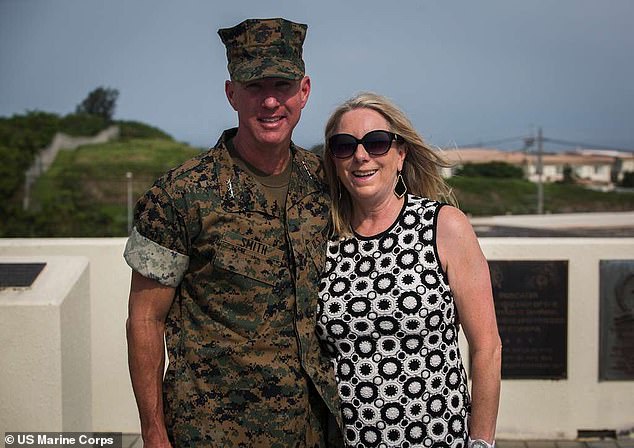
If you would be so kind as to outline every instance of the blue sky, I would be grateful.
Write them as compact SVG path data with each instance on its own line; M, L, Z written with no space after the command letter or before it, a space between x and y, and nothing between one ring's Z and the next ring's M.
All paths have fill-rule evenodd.
M306 148L321 142L324 124L334 107L358 91L371 90L390 97L405 110L421 133L433 144L441 146L462 145L530 134L542 126L545 137L634 150L634 0L400 0L391 2L368 0L273 1L147 0L0 0L0 117L35 109L67 114L97 85L120 90L115 118L142 121L160 127L178 139L201 147L214 144L222 129L236 125L236 116L224 97L224 82L227 77L225 50L216 32L250 17L283 17L310 25L303 51L313 90L293 140Z

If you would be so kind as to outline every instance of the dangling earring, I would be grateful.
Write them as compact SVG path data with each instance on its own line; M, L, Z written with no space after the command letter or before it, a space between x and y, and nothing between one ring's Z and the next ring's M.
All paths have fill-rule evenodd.
M396 183L394 189L394 193L398 199L402 198L405 195L407 191L407 187L401 174L401 171L397 171L397 178Z
M338 186L337 184L338 194L338 199L341 200L342 194L342 188L343 188L342 184L340 180L338 180Z

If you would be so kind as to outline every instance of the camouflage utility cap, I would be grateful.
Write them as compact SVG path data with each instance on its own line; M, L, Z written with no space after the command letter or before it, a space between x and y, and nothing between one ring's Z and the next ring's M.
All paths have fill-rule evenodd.
M269 77L278 77L288 79L301 79L305 73L305 66L302 56L302 47L308 25L296 23L280 18L272 19L248 19L233 27L217 30L227 49L228 68L232 81L246 82Z

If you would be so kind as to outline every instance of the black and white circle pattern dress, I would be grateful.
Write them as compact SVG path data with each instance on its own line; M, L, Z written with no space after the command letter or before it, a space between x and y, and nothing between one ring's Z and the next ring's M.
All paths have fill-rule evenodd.
M342 413L345 425L344 438L347 446L360 448L375 447L451 447L460 448L466 446L468 417L470 402L466 376L458 348L458 329L454 300L445 274L440 265L435 237L437 217L442 204L428 199L408 195L397 221L385 232L372 237L354 236L346 239L329 241L326 264L320 284L317 332L321 342L332 357L338 389L342 400Z

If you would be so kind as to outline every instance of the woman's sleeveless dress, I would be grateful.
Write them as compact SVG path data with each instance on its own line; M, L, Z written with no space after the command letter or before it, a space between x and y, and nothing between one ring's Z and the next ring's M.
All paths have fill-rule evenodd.
M331 240L328 244L326 267L320 285L317 333L322 343L332 356L345 425L344 440L349 447L466 447L467 429L470 401L466 377L458 347L458 329L455 303L445 273L440 265L436 243L437 217L442 204L428 199L408 195L397 221L383 233L372 237L355 236L342 240Z

